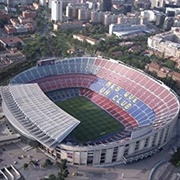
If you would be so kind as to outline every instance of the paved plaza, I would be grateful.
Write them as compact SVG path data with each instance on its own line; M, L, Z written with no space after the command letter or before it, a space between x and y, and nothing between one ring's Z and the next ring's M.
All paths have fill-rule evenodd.
M172 156L167 152L169 152L170 144L167 148L151 157L141 161L125 165L123 164L109 167L99 168L92 167L74 166L69 166L70 175L67 179L72 180L70 179L77 180L110 180L108 179L117 180L122 180L120 179L127 180L148 180L148 177L151 170L157 163L163 160L168 160ZM48 157L41 151L34 148L30 149L30 147L21 142L20 143L7 145L0 147L0 159L4 160L0 163L1 167L13 164L16 169L21 173L25 180L38 180L43 177L53 174L57 175L58 169L56 165L51 166L53 167L42 168L41 166ZM33 160L37 160L39 165L37 166L29 165L27 169L24 169L24 163L29 163L31 159ZM73 172L77 172L78 176L72 176ZM165 169L167 168L162 168Z
M20 143L7 145L3 146L0 147L0 159L2 159L1 164L0 162L1 169L3 166L7 166L12 164L21 174L24 178L26 180L38 180L43 177L52 174L57 174L58 170L57 166L55 165L51 166L53 167L44 168L40 166L45 162L45 159L50 158L47 156L39 150L33 149L28 150L26 151L29 147L21 142ZM24 165L25 163L29 164L31 160L39 161L38 162L39 165L35 166L33 165L29 165L27 169L24 169Z
M98 167L68 166L70 174L67 180L149 180L149 175L159 162L165 162L155 170L151 180L180 180L179 173L180 173L180 169L174 167L170 164L168 162L171 157L173 147L180 147L180 132L179 132L178 136L170 141L170 143L165 146L162 151L159 152L151 157L147 158L142 161L135 162L128 164L122 164L109 167L98 168ZM54 164L50 167L44 168L41 166L45 161L47 159L51 159L46 154L38 149L30 147L30 146L25 144L21 142L17 142L19 143L0 146L0 167L12 165L19 171L22 176L22 179L29 180L38 180L42 178L51 174L57 175L58 171L58 168L55 164L57 163L53 160L52 160ZM24 169L24 165L25 163L29 164L31 160L38 161L38 166L29 165L27 169ZM77 171L77 176L72 175ZM178 121L177 130L179 126L179 122Z

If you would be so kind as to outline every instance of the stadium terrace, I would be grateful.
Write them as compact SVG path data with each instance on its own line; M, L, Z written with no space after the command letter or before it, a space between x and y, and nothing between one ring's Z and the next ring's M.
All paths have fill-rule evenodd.
M2 107L4 114L8 120L16 130L30 141L37 142L42 149L58 159L67 159L68 163L77 165L92 166L105 166L136 161L149 157L159 151L170 141L174 134L179 111L179 102L175 93L168 87L160 81L151 77L140 70L133 68L115 60L98 57L73 57L60 60L52 59L47 59L39 61L36 66L25 71L19 74L13 78L8 86L1 87L0 92L2 100Z

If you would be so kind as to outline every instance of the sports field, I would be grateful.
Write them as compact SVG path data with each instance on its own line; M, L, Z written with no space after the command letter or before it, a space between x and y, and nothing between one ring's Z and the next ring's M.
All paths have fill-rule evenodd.
M76 98L69 99L65 101L57 103L56 104L61 108L82 122L75 128L71 134L76 140L83 143L83 142L87 142L93 140L94 140L99 137L103 136L115 131L122 130L124 129L124 126L105 111L103 110L95 104L86 98L84 97L74 97Z

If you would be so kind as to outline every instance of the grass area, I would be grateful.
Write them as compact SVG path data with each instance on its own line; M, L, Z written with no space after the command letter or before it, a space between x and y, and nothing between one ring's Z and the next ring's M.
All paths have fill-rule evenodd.
M81 121L79 125L73 130L71 134L77 141L82 142L86 142L97 139L99 137L106 135L115 131L122 130L124 129L124 126L105 111L103 110L95 104L86 98L84 97L74 97L76 98L69 99L65 101L57 103L58 106L76 118Z

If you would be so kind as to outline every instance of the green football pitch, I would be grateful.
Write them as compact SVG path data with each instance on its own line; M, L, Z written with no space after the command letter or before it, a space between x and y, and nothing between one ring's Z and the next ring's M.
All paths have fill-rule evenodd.
M78 141L82 143L97 139L97 138L108 134L117 131L123 130L124 126L114 118L105 111L95 104L86 98L84 97L79 97L81 96L77 97L65 100L66 101L56 103L58 106L71 115L80 121L81 121L79 125L72 131L70 135Z

